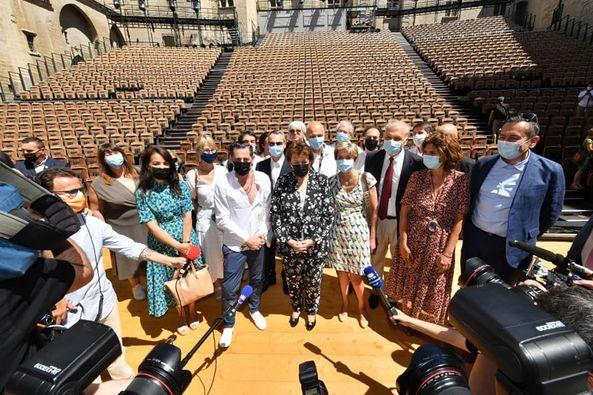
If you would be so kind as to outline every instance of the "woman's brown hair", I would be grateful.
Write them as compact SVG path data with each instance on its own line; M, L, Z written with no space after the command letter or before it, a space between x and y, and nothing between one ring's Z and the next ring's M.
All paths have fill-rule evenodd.
M424 141L422 145L422 150L425 150L426 146L433 145L444 160L443 161L443 166L445 170L450 170L455 168L463 159L463 152L459 143L456 138L440 133L432 133Z
M123 149L118 146L110 143L106 143L101 145L98 149L98 162L100 167L101 173L101 177L107 185L111 185L114 177L114 175L109 165L106 163L105 158L107 152L116 152L121 153L124 159L123 166L127 175L128 175L134 179L138 179L139 176L134 166L134 164L129 161Z
M286 150L285 155L289 163L293 156L305 156L309 158L310 164L312 164L314 159L313 152L311 148L307 145L303 143L299 142L295 143L293 141Z

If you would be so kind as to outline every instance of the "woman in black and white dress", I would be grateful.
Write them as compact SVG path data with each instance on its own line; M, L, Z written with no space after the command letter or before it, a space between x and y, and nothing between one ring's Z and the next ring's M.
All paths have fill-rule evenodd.
M287 150L285 154L292 167L293 171L282 176L278 180L272 198L271 214L273 230L277 240L279 250L284 259L284 268L293 312L290 319L291 326L296 326L303 309L307 312L306 330L312 330L316 323L316 316L319 306L322 273L325 259L328 253L328 239L334 216L334 204L328 179L312 170L313 154L310 147L301 143L293 143Z

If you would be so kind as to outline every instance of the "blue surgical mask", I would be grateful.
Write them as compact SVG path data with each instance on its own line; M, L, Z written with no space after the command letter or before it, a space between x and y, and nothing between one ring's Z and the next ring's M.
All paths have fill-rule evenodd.
M269 152L272 157L276 158L282 155L284 151L284 146L274 145L269 147Z
M350 137L348 133L340 131L339 130L336 134L336 138L337 142L348 142L350 141Z
M121 168L124 163L124 158L122 154L120 153L116 153L118 154L113 154L105 157L105 161L110 167L117 168L117 169Z
M425 166L429 169L436 169L440 167L441 165L440 160L440 156L434 155L424 155L423 158L423 162Z
M346 173L350 171L353 167L354 163L354 159L338 159L337 161L336 159L337 167L338 171L342 173Z
M206 163L212 163L217 159L217 155L218 155L217 151L215 151L210 153L202 152L200 154L200 159Z
M385 140L383 144L383 146L388 155L392 156L396 155L400 153L402 149L402 144L400 141L390 140Z
M509 160L516 159L521 153L521 143L517 142L511 142L499 140L497 143L498 152L502 158Z
M318 136L320 137L313 137L309 139L309 143L311 147L311 148L316 150L321 148L324 143L324 137L322 136Z

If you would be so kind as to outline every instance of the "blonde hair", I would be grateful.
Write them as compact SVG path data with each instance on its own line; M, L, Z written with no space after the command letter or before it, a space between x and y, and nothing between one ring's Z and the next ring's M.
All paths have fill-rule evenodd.
M218 147L216 142L213 137L209 134L204 134L199 137L199 138L195 145L195 147L196 151L200 151L203 150L205 146L209 146L214 147L218 151Z
M357 160L358 156L358 147L354 144L350 142L338 142L335 147L334 152L334 156L337 160L338 154L341 151L346 151L353 160Z

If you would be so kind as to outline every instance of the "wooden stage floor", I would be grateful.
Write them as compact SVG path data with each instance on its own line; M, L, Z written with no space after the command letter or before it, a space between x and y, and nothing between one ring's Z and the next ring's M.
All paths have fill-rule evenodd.
M260 332L250 320L245 305L238 314L233 342L230 348L224 351L218 349L219 331L215 331L216 344L210 336L186 367L195 374L186 394L206 394L214 377L210 394L301 394L298 376L298 363L315 360L320 378L326 383L330 394L371 395L395 394L395 379L406 367L415 348L420 344L427 342L427 338L409 337L389 323L383 309L369 311L369 327L362 330L357 321L355 294L350 295L350 317L342 324L337 318L340 300L335 270L325 269L323 278L321 304L317 325L312 332L307 332L302 318L297 327L291 328L288 323L290 308L287 297L282 292L280 281L263 295L261 309L268 322L268 329ZM146 301L134 301L128 283L114 279L107 253L105 264L118 296L118 307L121 315L123 338L127 360L135 370L155 344L163 341L173 333L176 327L176 315L173 308L163 317L156 319L147 315ZM178 336L175 344L181 348L183 356L188 352L220 313L220 302L210 297L197 303L204 319L199 328L184 337ZM540 246L565 255L571 244L567 242L541 242ZM457 251L457 269L459 269L459 245Z

